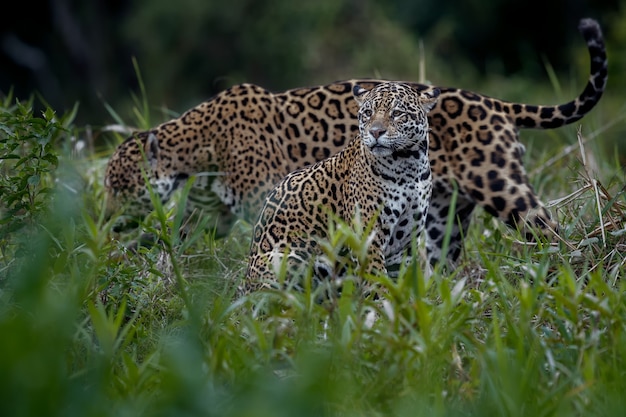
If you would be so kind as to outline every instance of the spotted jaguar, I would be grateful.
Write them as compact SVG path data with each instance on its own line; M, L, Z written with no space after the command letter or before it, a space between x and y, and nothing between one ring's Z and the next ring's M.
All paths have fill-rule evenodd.
M385 81L360 79L335 82L327 85L293 89L275 93L253 84L235 85L173 119L152 129L134 134L116 148L107 165L104 182L107 198L108 213L118 212L123 206L127 216L143 216L151 210L152 204L145 178L164 203L191 177L195 178L188 200L187 212L200 209L217 214L217 223L223 232L239 217L254 223L266 195L287 173L313 164L342 150L358 131L357 108L352 92L356 84L368 90ZM602 97L608 77L606 52L601 29L595 19L581 19L579 29L585 39L590 57L590 72L586 86L576 98L561 105L533 105L509 102L458 88L441 87L438 102L429 114L430 134L429 154L433 178L433 189L426 225L426 247L429 258L433 263L442 258L443 241L454 192L458 190L447 256L452 261L458 258L473 210L477 206L514 228L529 225L528 235L551 235L558 225L530 185L522 161L524 149L518 138L520 128L553 129L576 122L592 110ZM418 92L430 89L429 85L408 83Z
M379 84L369 91L355 84L353 93L358 106L359 134L338 153L313 165L290 173L268 193L259 218L254 227L248 267L243 292L245 293L265 287L275 287L282 267L288 270L288 283L297 285L307 267L313 267L315 284L323 281L341 285L343 266L328 259L320 248L320 243L327 239L330 222L341 221L350 225L358 218L358 224L371 225L366 238L366 254L357 267L366 273L397 275L403 261L412 258L409 254L425 224L432 187L432 178L428 152L428 113L434 105L440 92L436 89L418 92L406 84L389 82ZM346 248L338 247L339 252L346 252ZM343 255L353 259L359 257Z

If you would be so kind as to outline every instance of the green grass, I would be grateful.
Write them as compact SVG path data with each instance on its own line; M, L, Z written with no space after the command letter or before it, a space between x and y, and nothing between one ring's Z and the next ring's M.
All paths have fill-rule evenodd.
M570 197L555 203L551 210L561 218L563 240L554 245L525 243L520 236L478 210L468 236L460 267L451 273L436 272L427 282L416 269L409 269L394 283L381 279L390 307L344 295L331 309L315 303L315 293L266 292L235 299L234 291L245 270L251 225L239 222L230 236L216 241L210 232L196 234L182 246L175 233L163 233L161 245L131 253L125 247L127 240L112 233L102 214L103 200L100 171L84 167L101 167L106 156L88 154L77 158L63 145L82 131L71 124L71 116L38 117L5 101L2 110L0 185L10 185L20 178L31 188L5 188L0 204L0 416L135 416L139 415L292 416L416 416L621 416L626 405L626 298L621 278L626 270L624 227L626 204L619 161L596 156L597 172L574 151L558 169L547 167L533 174L534 185L545 194ZM168 231L172 225L163 209L152 217ZM531 149L527 158L546 162L550 156ZM379 319L370 327L363 318L374 309Z

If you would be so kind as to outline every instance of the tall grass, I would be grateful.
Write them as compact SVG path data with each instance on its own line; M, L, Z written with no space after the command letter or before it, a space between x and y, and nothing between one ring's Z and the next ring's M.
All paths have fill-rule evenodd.
M395 283L379 278L387 296L388 306L343 295L332 309L317 303L313 292L266 292L235 299L235 290L245 269L251 225L240 222L226 239L215 240L212 233L197 233L182 246L177 235L177 209L158 206L152 217L161 227L144 226L160 236L159 245L130 252L102 215L102 190L94 172L81 170L85 160L76 159L65 144L81 132L72 124L70 115L32 115L27 105L3 104L0 134L2 184L25 180L29 187L8 189L0 197L2 216L0 288L0 416L122 416L126 415L305 416L333 415L518 416L622 415L626 402L626 304L624 288L624 184L615 161L598 160L597 173L584 158L569 173L572 183L543 172L568 197L552 203L564 229L555 244L525 242L520 236L478 211L468 237L460 267L450 273L437 270L427 281L417 268L408 268ZM32 181L34 167L47 143L55 144L45 151L56 159ZM371 310L378 312L376 322L365 320ZM16 223L16 214L33 221ZM597 175L610 178L613 183L603 184ZM584 139L580 132L580 149L585 152ZM21 209L11 211L17 201Z

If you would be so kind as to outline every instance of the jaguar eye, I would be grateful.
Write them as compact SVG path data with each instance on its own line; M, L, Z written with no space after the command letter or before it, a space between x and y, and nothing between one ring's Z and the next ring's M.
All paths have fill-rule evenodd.
M372 110L370 109L364 109L363 108L362 113L363 116L368 118L372 116Z
M393 110L391 114L391 117L396 118L401 117L404 113L403 111L399 110Z

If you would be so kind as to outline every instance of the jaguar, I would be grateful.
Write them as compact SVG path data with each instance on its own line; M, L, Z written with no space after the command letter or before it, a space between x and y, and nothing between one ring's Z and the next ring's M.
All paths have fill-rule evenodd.
M338 153L317 163L290 173L267 194L261 213L254 227L247 271L242 292L246 293L267 287L275 287L282 266L288 271L288 284L300 286L299 279L308 267L313 267L313 276L316 288L321 281L340 286L344 278L342 272L343 266L328 259L320 248L322 242L327 239L330 222L342 221L350 225L358 218L358 224L368 225L365 250L360 249L356 252L367 252L356 267L366 274L383 274L396 277L404 261L412 259L411 250L424 227L426 220L432 187L432 179L428 150L428 113L434 105L440 92L436 89L418 91L404 83L384 82L368 91L357 84L353 88L353 94L358 106L359 133ZM346 257L354 259L359 257L346 255L347 248L339 247Z
M175 118L146 131L137 132L118 145L107 163L104 180L108 214L123 212L129 218L145 216L153 208L149 191L151 187L164 204L193 176L194 181L188 196L187 213L213 212L219 233L226 233L235 220L242 218L252 223L256 220L267 192L289 173L327 158L341 151L358 131L357 104L352 93L355 84L369 90L386 80L352 79L319 86L293 89L275 93L253 84L234 85ZM608 79L607 58L602 32L598 22L586 17L579 22L579 30L585 39L590 59L590 70L586 86L576 98L561 105L534 105L510 102L454 87L438 87L440 92L437 104L429 113L430 137L429 155L433 179L433 189L426 222L426 251L433 264L444 257L453 262L459 257L473 210L478 206L510 226L519 228L529 237L553 234L559 226L530 185L522 160L525 149L519 138L520 129L553 129L576 122L591 111L601 99ZM452 218L447 254L442 253L448 217ZM417 92L431 89L429 85L409 83Z

